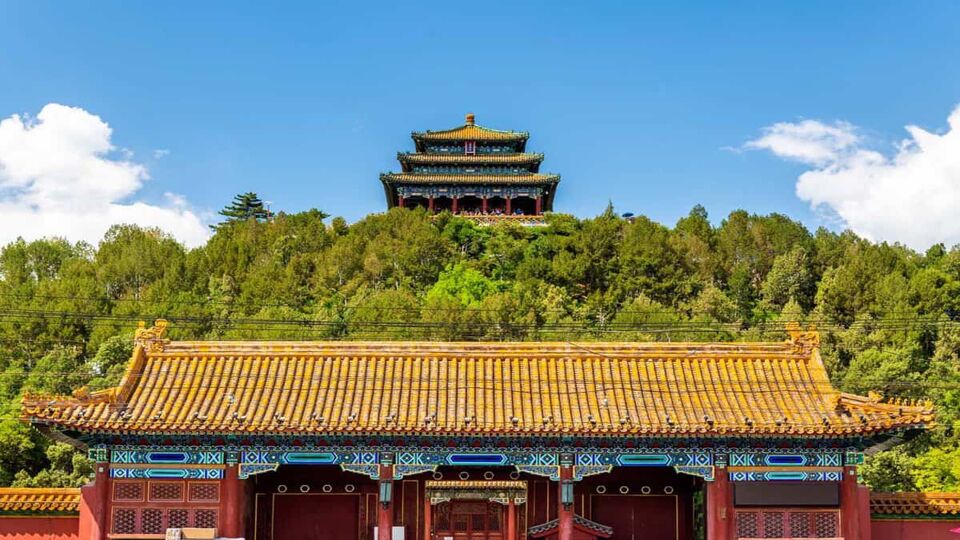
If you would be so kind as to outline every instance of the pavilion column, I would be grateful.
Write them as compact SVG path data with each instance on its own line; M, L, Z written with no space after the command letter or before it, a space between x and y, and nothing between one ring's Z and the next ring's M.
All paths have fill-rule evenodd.
M563 504L563 488L565 481L572 481L573 475L573 470L571 465L560 465L560 482L558 482L558 540L572 540L574 529L574 508L572 504Z
M456 214L458 212L459 204L459 197L453 197L452 200L452 213Z
M840 516L841 520L841 529L843 538L850 540L854 539L858 540L862 539L861 531L864 526L861 522L861 511L859 498L864 491L859 489L857 478L857 468L854 466L848 466L843 468L843 477L841 483L841 492L840 496L841 508Z
M424 529L423 540L432 540L432 503L429 494L425 493L424 496Z
M486 214L488 211L488 199L487 197L483 197L481 202L482 208L481 207L482 213Z
M538 215L542 214L542 196L538 196L535 200L535 214Z
M507 535L506 540L517 540L517 509L514 497L510 497L507 510L508 510L507 521Z
M434 197L430 196L429 198L428 196L428 210L432 212L434 211Z
M397 206L401 208L404 208L404 198L403 196L399 196L398 198L398 202Z
M392 540L393 516L393 465L380 465L379 472L379 491L381 498L378 502L378 536L377 540ZM383 494L389 493L389 499L384 503ZM431 197L431 208L433 199Z
M512 207L511 202L512 204L512 199L508 197L506 198L505 199L505 213L509 215L512 211Z
M731 534L735 529L735 518L732 497L732 492L727 469L718 465L715 469L715 480L706 482L707 540L734 540L735 535Z
M238 477L238 464L227 465L222 483L223 490L222 497L222 519L220 535L229 538L239 538L245 536L245 525L244 521L246 501L244 489L246 482Z

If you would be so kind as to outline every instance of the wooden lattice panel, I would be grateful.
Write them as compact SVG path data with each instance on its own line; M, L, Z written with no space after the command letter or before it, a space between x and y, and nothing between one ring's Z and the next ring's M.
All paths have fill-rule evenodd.
M219 483L213 482L190 482L188 490L188 500L192 502L212 503L219 502Z
M217 522L218 512L215 510L196 510L194 518L194 526L201 528L217 528Z
M113 524L112 529L114 533L125 534L130 534L137 533L137 510L130 508L115 508L113 514Z
M178 502L184 500L184 482L149 482L149 500L157 502Z
M113 485L113 500L123 502L139 502L144 500L144 483L141 481L115 481Z
M737 538L744 540L787 538L795 540L810 539L833 539L839 537L839 512L835 510L807 510L762 508L753 510L741 510L736 513L736 520Z
M142 533L147 534L158 534L165 531L164 524L164 512L160 509L143 509L141 516L141 524L140 528Z
M183 509L174 509L169 511L167 526L169 528L181 528L189 526L189 519L190 511Z

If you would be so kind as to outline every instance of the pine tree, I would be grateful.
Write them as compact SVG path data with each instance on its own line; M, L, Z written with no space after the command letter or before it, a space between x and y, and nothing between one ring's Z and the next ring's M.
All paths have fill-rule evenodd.
M217 225L211 226L214 230L227 223L252 219L262 222L268 220L273 214L265 207L263 202L256 193L252 192L235 195L231 204L222 209L219 214L227 218L226 220Z

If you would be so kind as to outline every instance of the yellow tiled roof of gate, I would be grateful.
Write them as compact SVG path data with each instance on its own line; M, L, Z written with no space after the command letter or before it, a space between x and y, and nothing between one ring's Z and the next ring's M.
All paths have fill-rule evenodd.
M78 397L24 397L23 417L71 431L218 433L344 433L558 435L705 436L751 435L852 436L919 427L933 422L930 404L881 403L878 397L857 397L833 389L816 348L797 343L587 343L287 342L167 342L158 338L138 344L125 380L117 388Z
M0 512L5 513L41 514L46 513L75 513L79 512L80 496L80 490L76 488L0 488Z

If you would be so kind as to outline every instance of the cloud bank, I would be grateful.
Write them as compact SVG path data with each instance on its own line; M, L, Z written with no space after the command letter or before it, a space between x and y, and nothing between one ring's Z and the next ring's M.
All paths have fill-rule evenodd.
M35 118L14 115L0 121L0 245L21 237L29 240L55 236L74 241L84 240L96 244L111 225L118 224L133 224L159 227L190 247L200 245L208 238L209 230L181 196L166 194L166 203L159 205L130 200L150 177L144 165L133 162L129 152L118 152L111 142L112 128L100 118L82 109L52 103L43 107Z
M826 208L833 211L855 232L874 241L900 242L920 252L941 241L949 247L960 243L960 113L959 106L948 117L948 130L940 135L915 126L906 126L909 137L901 141L890 156L867 148L863 137L855 126L844 122L826 123L808 119L797 123L778 123L764 129L760 137L746 143L745 148L767 150L780 157L806 164L811 168L799 176L796 186L796 194L816 209Z

